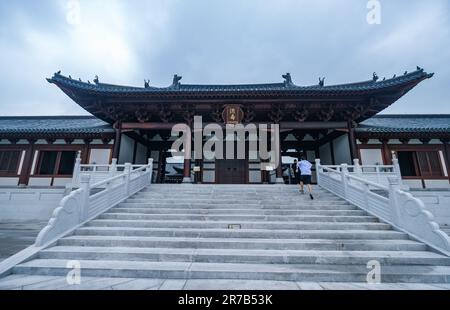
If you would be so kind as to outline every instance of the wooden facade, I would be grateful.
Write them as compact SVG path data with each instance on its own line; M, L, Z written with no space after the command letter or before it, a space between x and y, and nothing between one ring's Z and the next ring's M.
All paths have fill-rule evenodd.
M223 127L227 124L278 124L280 129L280 156L298 158L302 152L312 161L323 156L324 149L330 164L350 163L355 158L362 158L361 151L365 149L380 149L384 164L389 164L396 152L407 149L407 144L392 144L392 139L415 139L415 135L388 133L379 133L361 130L360 126L400 98L421 82L433 76L418 67L416 71L389 79L379 80L376 74L369 80L357 83L327 86L321 81L318 85L298 86L293 83L290 74L283 75L284 81L280 83L239 85L204 85L182 84L180 76L175 75L171 85L167 87L152 87L146 82L144 87L130 87L100 83L98 79L93 83L76 80L57 73L47 81L57 86L78 104L106 125L99 131L78 133L51 131L35 134L31 132L0 132L0 139L12 142L0 144L0 151L9 149L21 152L19 184L28 184L30 176L35 175L42 165L40 153L47 151L57 151L55 162L59 162L70 157L62 151L81 151L84 164L88 163L91 149L107 148L111 151L110 158L134 162L145 157L153 157L155 161L154 181L159 182L176 182L167 173L171 156L169 152L174 139L170 134L174 124L185 123L192 129L194 116L201 116L204 124L215 123ZM220 160L184 159L179 165L172 167L181 174L185 182L208 183L271 183L286 178L286 166L280 165L273 170L263 170L263 160L246 159ZM447 133L421 133L417 138L424 141L423 145L414 144L411 148L437 150L445 157L441 169L447 172L438 179L448 178L449 156L448 141L450 137ZM58 178L58 163L53 172L45 177ZM425 143L437 138L443 144ZM187 145L187 152L192 154L191 145ZM368 143L375 139L380 142L376 144ZM6 177L9 172L2 174L0 169L0 176Z

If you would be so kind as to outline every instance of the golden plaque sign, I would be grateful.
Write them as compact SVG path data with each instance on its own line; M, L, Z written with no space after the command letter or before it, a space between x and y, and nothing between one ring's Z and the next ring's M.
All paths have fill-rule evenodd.
M224 120L225 124L237 124L241 123L244 117L244 113L242 109L239 105L227 105L224 110L222 115Z

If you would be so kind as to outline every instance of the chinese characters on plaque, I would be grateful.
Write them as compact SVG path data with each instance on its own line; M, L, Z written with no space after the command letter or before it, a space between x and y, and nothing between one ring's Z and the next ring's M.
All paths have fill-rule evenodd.
M241 123L244 117L244 113L242 109L239 105L227 105L224 110L222 115L224 120L225 124L233 124L233 125Z

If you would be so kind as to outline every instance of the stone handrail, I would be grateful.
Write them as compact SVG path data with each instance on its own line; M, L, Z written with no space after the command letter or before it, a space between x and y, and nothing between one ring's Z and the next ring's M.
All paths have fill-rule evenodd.
M106 164L81 164L81 157L79 153L75 161L73 172L71 184L67 184L67 191L70 191L75 188L80 188L81 174L91 174L91 183L97 183L104 180L108 179L118 174L120 174L125 170L126 164L117 164L117 159L113 158L110 165ZM144 165L131 165L132 170L138 169Z
M349 174L347 164L341 165L339 170L334 167L322 166L319 159L316 160L317 174L317 181L319 185L373 215L390 224L396 228L407 233L412 237L443 253L450 256L450 237L440 229L433 216L425 207L424 203L403 190L400 182L397 177L388 177L389 185L387 186L365 179L363 175Z
M132 195L151 183L153 160L149 159L148 164L137 167L133 170L132 165L128 163L124 165L124 171L94 184L90 174L80 174L80 187L72 192L61 200L58 207L54 211L52 217L47 226L42 229L37 238L35 244L36 247L42 246L68 233L83 223L94 218L123 201Z

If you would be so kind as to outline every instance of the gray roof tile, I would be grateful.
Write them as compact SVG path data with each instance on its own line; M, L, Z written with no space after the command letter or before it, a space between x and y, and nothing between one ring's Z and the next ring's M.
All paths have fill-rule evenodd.
M425 132L450 133L450 115L428 115L378 115L366 120L362 122L356 130L362 133L398 133L419 132L423 133Z
M19 133L48 134L66 133L75 134L93 134L110 133L114 131L111 125L93 116L13 116L11 117L0 117L0 134L21 134Z

